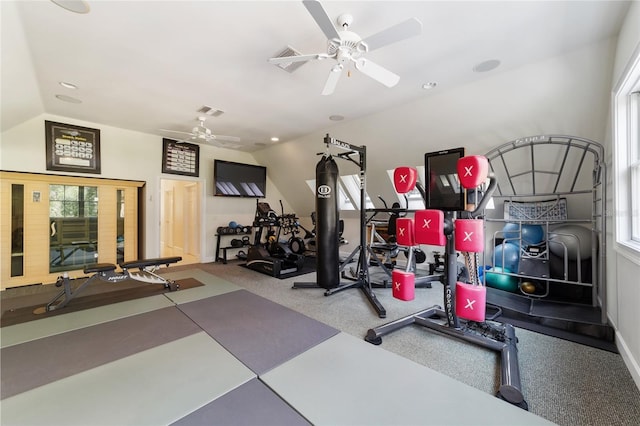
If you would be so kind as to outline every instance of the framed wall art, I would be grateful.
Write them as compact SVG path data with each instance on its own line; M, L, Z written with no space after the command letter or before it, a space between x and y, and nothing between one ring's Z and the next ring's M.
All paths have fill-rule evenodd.
M163 138L162 173L174 174L188 176L199 177L199 145Z
M49 121L45 121L46 161L46 166L47 170L71 172L76 172L101 174L100 157L100 130L73 125Z

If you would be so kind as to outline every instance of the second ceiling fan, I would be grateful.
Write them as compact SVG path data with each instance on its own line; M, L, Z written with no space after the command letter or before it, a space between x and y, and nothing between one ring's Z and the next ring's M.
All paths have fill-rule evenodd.
M417 18L411 18L363 39L355 33L348 30L353 20L352 16L348 14L340 15L337 20L340 30L335 26L319 1L312 0L306 0L302 2L328 39L328 46L327 53L322 53L270 58L269 63L278 64L333 58L337 63L332 67L322 92L323 95L329 95L333 93L344 69L352 63L357 70L388 87L394 87L399 81L400 77L394 73L364 57L366 53L405 39L422 34L422 24Z

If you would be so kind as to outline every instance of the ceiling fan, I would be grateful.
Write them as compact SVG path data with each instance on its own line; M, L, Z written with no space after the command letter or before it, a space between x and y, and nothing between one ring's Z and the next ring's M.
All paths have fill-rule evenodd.
M205 126L206 117L202 116L197 117L198 123L190 132L179 131L166 129L158 129L161 131L187 135L190 141L199 142L203 142L218 145L225 145L218 142L226 141L229 142L240 142L240 137L213 134L211 130ZM184 138L180 141L186 141Z
M303 0L304 5L328 39L328 46L327 53L322 53L303 55L270 58L268 61L273 64L279 64L332 58L336 60L336 64L332 67L322 93L324 95L329 95L333 93L344 68L352 62L357 70L388 87L394 87L399 81L400 77L392 72L364 57L366 53L405 39L421 34L422 24L417 18L411 18L363 39L354 32L349 31L349 27L353 21L353 17L348 14L340 15L337 20L341 30L336 28L319 1L311 0Z

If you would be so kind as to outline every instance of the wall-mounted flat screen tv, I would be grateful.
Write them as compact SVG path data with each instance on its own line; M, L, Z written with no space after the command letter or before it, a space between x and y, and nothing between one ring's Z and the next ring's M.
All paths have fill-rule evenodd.
M465 192L460 183L457 171L457 163L460 158L464 157L464 148L457 148L448 150L428 153L425 154L426 187L425 190L427 208L448 211L461 211L465 210Z
M264 198L266 195L266 167L257 165L246 164L220 160L214 160L214 195L219 196L259 198Z

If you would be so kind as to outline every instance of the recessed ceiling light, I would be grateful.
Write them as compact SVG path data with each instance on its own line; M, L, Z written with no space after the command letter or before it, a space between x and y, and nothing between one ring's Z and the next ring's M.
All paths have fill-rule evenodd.
M340 121L344 120L344 116L340 115L331 115L329 118L329 120L334 121Z
M501 63L499 60L495 59L490 59L492 60L487 60L480 63L474 66L472 69L475 72L487 72L492 70L498 67Z
M76 13L85 14L89 12L90 8L87 2L80 0L50 0L55 4L65 9Z
M76 98L71 97L66 95L61 95L59 94L54 96L61 101L63 101L71 103L75 103L77 104L82 103L82 101Z
M277 137L271 137L270 141L271 140L273 142L278 142L279 140L279 138Z
M436 87L437 86L437 82L427 82L429 83L424 83L422 86L423 89L426 90L432 89Z
M68 89L77 89L77 86L71 83L66 82L62 81L60 81L59 84L63 87L64 87Z

